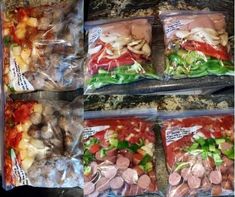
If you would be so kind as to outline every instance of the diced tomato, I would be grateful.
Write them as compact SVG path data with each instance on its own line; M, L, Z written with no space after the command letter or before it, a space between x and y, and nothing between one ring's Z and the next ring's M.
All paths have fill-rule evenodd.
M23 123L24 122L29 119L31 111L31 107L30 109L28 105L24 105L24 104L18 108L15 112L14 115L15 113L15 122Z
M196 41L192 40L185 41L187 42L182 43L181 47L187 50L198 51L199 51L205 54L206 55L217 58L218 59L225 60L229 60L230 58L230 56L227 51L227 48L222 46L216 47L213 46L206 43Z
M133 163L136 165L138 165L143 158L144 156L139 153L134 153L133 156Z
M100 145L98 144L94 144L89 148L89 152L93 154L94 154L100 150Z

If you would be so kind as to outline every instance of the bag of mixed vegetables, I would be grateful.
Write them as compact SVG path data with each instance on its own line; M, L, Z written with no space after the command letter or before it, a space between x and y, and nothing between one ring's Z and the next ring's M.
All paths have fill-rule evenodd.
M128 196L134 196L146 193L156 192L158 191L157 187L155 165L155 137L153 129L153 122L144 119L133 117L124 117L126 118L93 119L85 121L85 130L83 135L84 147L84 154L83 158L84 168L84 196L98 196L107 195L113 192L115 195Z
M141 18L139 19L135 19L119 21L110 21L105 23L97 22L93 22L87 23L87 27L89 30L89 35L88 58L86 66L86 76L87 90L94 89L111 84L124 84L133 82L143 78L156 78L156 71L151 61L151 48L152 26L149 20L145 18Z
M196 77L200 77L210 75L234 75L234 67L231 61L232 59L229 52L228 34L226 31L226 23L224 14L219 12L201 11L170 11L160 13L160 18L162 19L165 33L165 74L169 77L175 78Z
M185 197L198 195L202 193L214 196L219 196L234 195L234 117L231 115L225 115L221 116L203 116L186 118L182 118L167 120L163 122L162 131L162 137L166 155L167 166L170 173L169 178L169 187L167 192L167 196L172 197Z
M83 72L82 68L83 62L83 58L79 58L79 55L83 55L83 0L69 0L59 3L55 3L46 5L28 6L20 7L8 5L10 3L5 0L2 18L3 57L4 69L3 78L6 91L15 92L25 92L37 90L63 91L70 90L75 90L83 85Z
M83 187L83 177L82 179L83 167L81 162L82 150L82 146L80 142L80 138L83 130L82 124L83 120L83 111L81 110L82 104L77 100L72 103L70 103L59 101L59 102L37 101L7 101L5 108L5 121L4 144L4 149L3 153L4 157L3 176L3 187L8 190L18 186L27 185L38 187L47 187L51 188L66 187Z

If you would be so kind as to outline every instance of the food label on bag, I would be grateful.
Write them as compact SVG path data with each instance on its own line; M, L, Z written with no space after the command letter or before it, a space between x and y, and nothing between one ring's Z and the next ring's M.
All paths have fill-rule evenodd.
M32 85L25 77L22 73L20 69L18 64L17 64L15 59L12 54L10 58L10 71L9 69L10 86L16 91L34 91L34 87Z
M17 181L16 185L29 185L29 179L28 179L26 174L22 168L20 166L18 161L17 160L15 153L13 149L12 148L10 154L11 152L12 168L13 174L15 178Z
M177 30L179 30L182 26L186 25L194 20L175 20L175 21L170 23L170 24L165 26L165 33L167 37L169 36Z
M194 134L198 132L201 127L202 129L202 126L196 126L192 127L172 127L167 129L165 133L166 133L166 144L168 145L174 142L174 141L178 141L179 140L185 136L192 134Z
M102 126L88 127L84 128L83 137L83 139L87 139L92 136L99 132L107 129L111 127L107 125L106 126Z
M91 29L89 33L89 45L94 43L97 39L99 39L102 33L102 28L98 27Z

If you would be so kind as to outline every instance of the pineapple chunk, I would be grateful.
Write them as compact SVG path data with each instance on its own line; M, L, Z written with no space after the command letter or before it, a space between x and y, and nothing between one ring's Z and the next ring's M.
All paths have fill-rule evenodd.
M42 104L35 104L33 108L33 111L37 113L40 113L41 115L43 108Z
M20 124L19 123L16 127L17 130L21 132L23 131L22 125Z
M18 147L19 149L23 150L28 149L26 148L30 145L29 144L26 140L22 139L19 144Z
M18 64L20 69L22 73L27 72L29 69L29 65L23 60L21 56L15 56L15 59L17 63Z
M27 48L23 49L21 52L21 56L24 61L24 62L28 63L30 58L31 52L31 50Z
M35 157L36 156L38 152L36 148L31 145L27 148L27 153L29 157Z
M26 140L28 141L32 138L28 135L28 133L29 132L25 131L24 130L23 135L22 137Z
M30 141L31 145L35 147L36 148L41 149L45 148L44 143L40 140L35 139L31 139Z
M22 23L19 23L16 27L17 30L25 30L26 28L26 24L21 22Z
M27 120L23 125L22 123L22 128L24 132L27 132L32 124L33 123L29 120Z
M3 36L6 36L10 34L10 30L7 28L3 30Z
M16 46L12 48L12 52L14 56L19 56L20 55L22 50L20 46Z
M18 29L17 27L17 30L15 32L17 38L20 39L24 39L25 38L26 30L25 28L20 28Z
M28 26L33 27L37 27L38 26L38 22L37 18L29 17L31 18L28 18L27 22L26 22Z
M23 161L27 156L28 154L28 151L25 149L21 149L23 150L20 150L20 156Z
M27 171L32 165L34 161L34 158L32 157L28 157L24 158L24 160L22 162L22 166L23 170Z

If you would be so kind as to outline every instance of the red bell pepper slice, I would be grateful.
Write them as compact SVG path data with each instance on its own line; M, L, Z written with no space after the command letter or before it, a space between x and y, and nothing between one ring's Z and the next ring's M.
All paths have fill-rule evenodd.
M192 40L189 40L181 44L181 47L184 49L194 51L199 51L205 54L206 55L217 58L218 59L225 60L229 60L230 58L230 56L228 52L226 47L221 46L218 48L216 48L206 43L196 41Z

